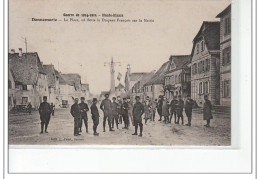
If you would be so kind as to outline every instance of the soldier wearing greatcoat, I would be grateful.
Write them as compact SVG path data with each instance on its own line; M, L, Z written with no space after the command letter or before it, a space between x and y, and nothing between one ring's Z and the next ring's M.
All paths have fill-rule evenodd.
M43 98L43 102L40 104L39 111L41 123L41 130L40 134L44 133L43 132L44 124L45 126L45 133L49 133L48 132L47 130L51 115L51 107L49 103L47 101L47 96L44 96Z

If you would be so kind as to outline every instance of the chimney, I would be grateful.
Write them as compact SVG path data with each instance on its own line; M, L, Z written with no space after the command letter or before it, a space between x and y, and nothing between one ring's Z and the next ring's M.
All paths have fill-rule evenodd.
M14 54L15 52L15 50L13 49L11 49L11 54Z
M22 48L19 48L19 57L23 56L22 55Z

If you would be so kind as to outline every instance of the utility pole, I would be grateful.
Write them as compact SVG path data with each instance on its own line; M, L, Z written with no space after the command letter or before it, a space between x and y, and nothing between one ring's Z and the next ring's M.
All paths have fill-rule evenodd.
M27 40L25 36L25 40L26 52L27 54Z
M104 66L108 66L109 64L110 68L110 73L111 77L110 86L110 93L113 94L115 93L115 74L114 76L115 70L115 65L118 64L119 64L120 67L121 65L121 63L119 62L115 62L114 63L113 58L112 56L111 62L106 62L105 61Z

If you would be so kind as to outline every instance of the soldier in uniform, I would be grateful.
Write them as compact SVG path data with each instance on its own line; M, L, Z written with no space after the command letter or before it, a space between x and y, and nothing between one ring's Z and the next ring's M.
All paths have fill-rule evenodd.
M133 121L133 113L132 115L133 108L133 104L130 98L131 97L127 97L128 108L128 112L129 122L131 120L132 125L134 126Z
M181 94L180 96L179 94L178 99L179 97L178 102L176 108L177 115L178 119L176 124L179 124L180 117L182 121L182 126L184 124L183 117L183 112L184 102L181 98Z
M114 124L116 121L116 126L118 130L118 105L116 101L116 97L113 97L112 100L113 101L111 105L111 109L112 115L111 113L112 123L112 128L114 128Z
M120 96L117 97L118 109L118 119L120 124L122 124L122 102Z
M157 104L157 99L155 99L152 103L151 105L152 109L152 121L155 121L155 117Z
M111 131L115 131L112 129L111 122L111 100L109 98L109 94L105 94L105 98L101 103L100 108L103 112L104 113L103 124L103 132L105 132L106 120L108 121L109 129Z
M124 125L123 129L128 129L129 125L128 109L129 106L128 105L127 100L128 99L124 98L123 99L122 109L121 110L124 123L125 127Z
M134 104L133 111L133 116L135 129L135 133L131 134L133 135L137 135L138 126L138 124L140 128L140 132L139 136L142 137L143 126L142 121L142 116L144 112L144 107L142 103L140 101L140 97L138 96L136 96L136 103Z
M212 113L211 109L212 111L212 105L210 101L209 99L208 101L208 96L206 95L205 94L204 99L205 101L203 107L203 120L206 120L207 122L207 124L203 126L208 127L210 127L210 119L213 119Z
M79 133L79 124L81 116L80 115L80 108L78 102L78 98L75 98L74 103L71 107L70 114L71 112L71 114L74 118L74 136L82 135L80 134Z
M47 130L51 115L51 107L49 103L47 103L47 96L44 96L43 98L43 102L40 104L39 111L41 123L41 130L40 134L44 133L43 132L44 124L45 126L45 133L49 133L48 132Z
M161 100L163 100L161 95L160 94L158 101L157 107L157 111L159 115L160 119L157 121L161 121L162 119L162 105L163 101Z
M81 117L79 124L79 132L82 132L82 126L83 120L85 125L86 131L87 134L88 132L88 119L87 112L89 111L89 107L88 106L85 102L85 98L83 97L81 97L81 103L79 105L80 109Z
M94 135L97 136L100 134L98 133L97 132L97 127L99 123L99 114L98 109L96 105L97 103L97 99L95 98L93 98L93 102L91 106L91 111L93 123L93 127Z
M187 122L186 126L191 126L192 113L192 109L194 104L194 102L190 97L190 95L187 95L187 100L185 101L185 105L184 106L186 115L188 119L188 124Z
M54 115L55 106L52 102L51 104L51 113L53 117Z
M175 120L177 119L176 116L177 112L176 114L176 105L178 102L176 98L176 96L174 96L174 97L170 104L170 114L171 112L170 117L170 124L173 116L174 114L174 123L176 124L177 121Z

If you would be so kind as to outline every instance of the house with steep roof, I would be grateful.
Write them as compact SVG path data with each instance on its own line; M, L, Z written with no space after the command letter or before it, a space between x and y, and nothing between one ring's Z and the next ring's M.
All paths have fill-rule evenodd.
M216 16L218 17L216 18L220 18L220 104L223 105L227 106L231 106L231 4Z
M37 109L42 101L43 96L48 96L48 87L47 76L44 70L41 62L37 52L29 53L23 53L21 48L19 48L19 53L15 53L13 49L8 55L8 63L14 79L16 92L13 97L17 106L26 106L30 101L32 106Z
M219 104L220 96L220 87L219 80L220 76L219 74L220 44L219 46L220 40L220 22L215 21L213 22L204 21L199 31L193 40L193 46L191 56L191 64L190 62L191 70L191 98L195 100L199 106L203 106L204 95L208 95L210 101L215 105Z
M81 96L81 76L78 74L60 74L59 87L60 85L60 98L59 96L60 105L58 105L64 108L70 107L74 102L75 97L76 98L80 98Z
M190 64L190 55L172 55L174 56L170 56L169 61L170 62L168 71L167 71L165 76L164 87L165 95L167 99L172 100L173 96L177 96L181 95L183 97L187 96L185 95L190 95L191 77L191 72L190 67L188 67L189 62Z
M153 71L144 75L143 76L137 83L135 83L132 89L131 98L133 99L136 97L134 96L139 96L141 100L141 101L145 99L146 95L147 96L145 92L145 88L144 86L150 79L151 81L151 79L155 73L155 71Z
M164 83L166 72L168 71L170 63L168 60L167 62L163 63L163 64L156 72L147 83L144 84L144 95L149 97L151 100L158 99L158 98L160 95L164 95Z
M47 76L48 86L49 92L48 96L49 102L54 104L55 106L59 106L59 88L59 76L57 71L55 70L54 65L43 65L44 70Z

